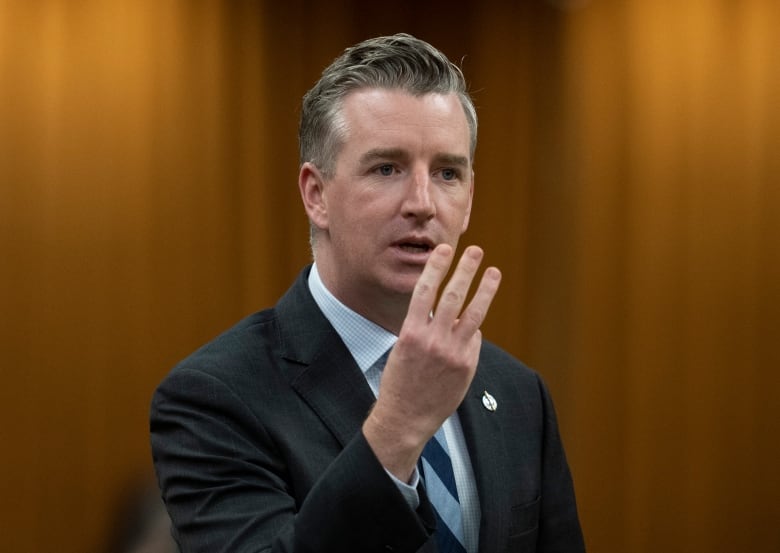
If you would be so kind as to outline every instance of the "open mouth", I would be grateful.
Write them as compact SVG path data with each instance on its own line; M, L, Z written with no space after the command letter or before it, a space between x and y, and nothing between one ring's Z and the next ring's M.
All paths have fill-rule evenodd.
M422 243L408 242L404 242L399 244L399 248L406 252L415 253L426 253L432 250L432 246L428 244Z

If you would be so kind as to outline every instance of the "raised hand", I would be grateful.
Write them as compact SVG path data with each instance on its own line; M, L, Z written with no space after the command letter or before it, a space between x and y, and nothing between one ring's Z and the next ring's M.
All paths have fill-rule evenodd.
M377 402L363 426L364 435L383 466L401 480L408 481L425 443L457 408L463 399L474 376L481 346L480 328L500 284L501 272L493 266L485 270L475 294L464 310L468 291L483 258L483 251L474 245L466 248L452 276L445 286L437 303L436 298L454 257L453 247L441 243L433 251L415 287L398 340L389 357L383 375Z

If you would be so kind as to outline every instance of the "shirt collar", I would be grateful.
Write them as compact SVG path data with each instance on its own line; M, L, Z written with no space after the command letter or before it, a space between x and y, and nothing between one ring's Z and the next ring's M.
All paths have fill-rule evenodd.
M351 309L338 300L325 286L320 277L315 262L311 269L308 280L309 289L316 303L343 341L352 355L360 369L365 373L384 354L396 343L397 336L362 316Z

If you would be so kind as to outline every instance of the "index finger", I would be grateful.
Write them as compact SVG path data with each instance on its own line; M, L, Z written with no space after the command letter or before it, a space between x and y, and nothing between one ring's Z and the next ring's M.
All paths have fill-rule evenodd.
M412 319L427 320L434 306L439 288L451 265L454 254L453 248L448 244L439 244L432 251L414 288L410 302L407 317Z

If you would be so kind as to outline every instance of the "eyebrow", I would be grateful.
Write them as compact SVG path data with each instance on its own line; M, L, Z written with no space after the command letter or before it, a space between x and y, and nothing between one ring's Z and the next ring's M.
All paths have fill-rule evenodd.
M453 154L439 154L435 156L435 160L440 164L456 166L466 168L469 166L469 161L467 157Z
M399 148L374 148L362 154L359 160L361 165L367 165L379 160L401 160L406 158L407 156L406 152Z
M376 148L368 151L361 155L359 160L362 165L370 164L379 160L403 160L408 157L408 153L399 148ZM465 168L469 167L469 161L467 157L454 154L441 153L434 156L434 160L439 164L450 165Z

